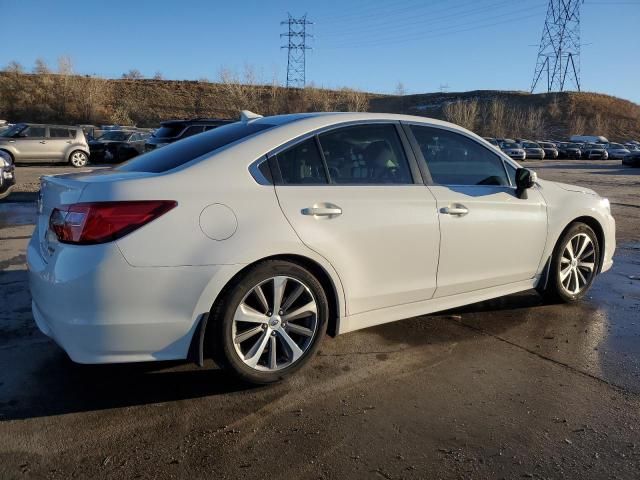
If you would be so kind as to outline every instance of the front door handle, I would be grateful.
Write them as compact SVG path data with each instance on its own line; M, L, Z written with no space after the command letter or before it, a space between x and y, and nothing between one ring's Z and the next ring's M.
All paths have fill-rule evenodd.
M304 208L300 211L303 215L316 216L338 216L342 214L342 209L336 205L330 204L319 204L312 207Z
M457 216L462 216L466 215L470 212L464 205L460 204L454 204L447 207L440 208L440 213Z
M44 144L46 144L46 141L42 140L44 141L40 141L39 143Z

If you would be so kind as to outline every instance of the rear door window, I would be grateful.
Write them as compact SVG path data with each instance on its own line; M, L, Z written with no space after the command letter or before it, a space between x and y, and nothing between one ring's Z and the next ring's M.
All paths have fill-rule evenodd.
M314 137L312 137L276 155L276 159L281 175L283 184L289 185L327 184L327 178L323 162Z
M395 125L391 124L367 124L341 128L319 135L320 141L330 176L331 183L342 184L384 185L389 184L413 184L413 180L407 159Z
M118 166L116 170L156 173L165 172L176 168L204 155L215 151L230 144L273 127L275 125L263 123L248 123L236 122L215 129L205 133L172 143L162 148L153 150Z
M70 138L71 136L71 132L70 130L66 128L50 127L49 130L49 137L52 138Z

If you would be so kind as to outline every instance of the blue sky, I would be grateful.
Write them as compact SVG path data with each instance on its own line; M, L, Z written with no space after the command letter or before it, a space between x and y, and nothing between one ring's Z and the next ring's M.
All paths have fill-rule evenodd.
M217 79L221 66L240 71L250 64L263 80L269 82L275 77L284 83L286 68L286 52L278 47L283 43L279 35L285 29L278 23L290 13L295 16L306 14L314 24L310 29L313 36L307 58L307 82L326 87L347 86L375 92L392 93L400 81L410 94L435 91L448 84L450 92L480 89L529 90L539 42L546 11L546 0L306 0L230 1L202 0L80 1L0 0L0 11L4 20L19 17L20 21L4 21L1 28L0 67L15 59L30 70L36 58L41 56L52 66L60 55L70 56L78 73L115 77L135 67L148 77L159 71L168 79ZM582 8L582 90L602 92L640 102L640 0L587 0Z

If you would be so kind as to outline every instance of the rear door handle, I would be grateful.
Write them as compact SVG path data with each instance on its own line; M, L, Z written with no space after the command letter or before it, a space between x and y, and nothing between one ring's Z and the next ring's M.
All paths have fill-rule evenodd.
M304 215L315 216L338 216L342 214L342 209L336 205L330 204L324 204L301 209L301 213Z
M462 216L466 215L470 212L469 211L464 205L460 204L453 204L453 205L446 207L441 208L440 211L443 214L445 214L457 216Z

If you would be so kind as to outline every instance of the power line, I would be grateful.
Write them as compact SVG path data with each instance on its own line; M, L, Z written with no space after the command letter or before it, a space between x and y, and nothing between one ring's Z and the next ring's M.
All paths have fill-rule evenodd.
M564 91L568 76L577 91L581 91L580 77L580 8L585 0L549 0L532 83L531 92L535 91L541 78L546 77L547 92L558 91Z
M455 25L456 21L462 18L485 14L490 18L494 18L505 14L495 15L495 9L506 4L514 5L512 0L504 0L477 8L473 8L462 12L449 13L445 15L433 15L450 11L465 7L465 3L457 6L433 12L428 12L428 17L427 21L421 20L425 15L417 14L408 19L402 20L402 23L394 24L394 20L389 20L383 23L377 24L366 25L359 29L355 29L351 28L345 31L331 34L332 38L338 38L341 36L348 36L359 35L363 33L379 31L386 35L398 31L405 31L411 27L418 26L422 32L425 26L436 24L446 21L447 24L440 28L449 28ZM514 12L533 10L531 9L542 8L541 4L517 10ZM477 0L470 3L478 4ZM394 36L392 39L398 38Z
M508 16L500 21L485 23L488 19L481 19L474 21L461 24L454 24L437 29L427 30L420 32L415 32L408 35L385 38L376 37L374 41L364 41L352 43L344 43L340 45L325 47L327 49L336 49L357 48L381 46L385 46L417 40L422 40L436 38L457 33L461 33L511 23L515 20L519 21L535 17L539 17L539 13L535 13L527 15L522 15L520 11L513 11L505 14L497 15L491 15L491 19ZM522 10L528 10L541 7L530 7Z
M306 81L306 50L310 50L306 43L307 38L312 36L306 30L307 25L314 24L306 19L306 14L299 18L295 18L288 14L288 19L281 22L281 25L288 25L288 31L279 35L282 37L287 37L288 41L286 45L281 46L281 48L287 48L288 52L287 63L287 69L286 88L294 87L304 88Z

